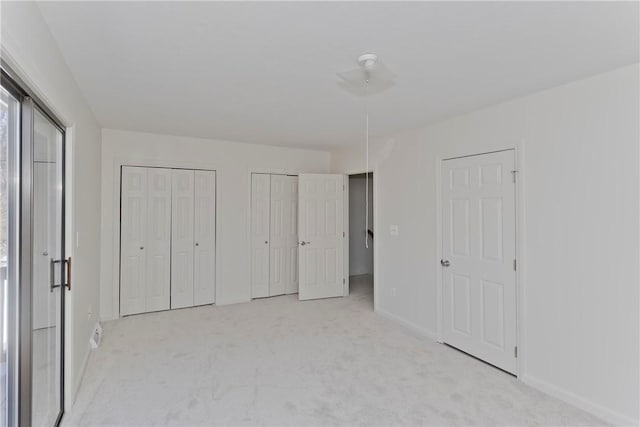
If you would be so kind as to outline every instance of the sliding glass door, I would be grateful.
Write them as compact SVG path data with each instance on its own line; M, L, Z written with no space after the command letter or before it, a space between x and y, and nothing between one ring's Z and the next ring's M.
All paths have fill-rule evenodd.
M33 246L32 271L32 315L31 319L32 367L32 426L53 426L61 413L62 353L62 318L64 267L63 241L62 202L63 134L47 117L36 108L33 114L33 155L31 163L32 171L32 242Z
M1 400L0 425L17 426L54 426L60 423L64 405L64 320L65 288L70 286L69 264L64 253L64 129L13 79L6 73L3 65L0 112L0 328L2 339L0 396Z

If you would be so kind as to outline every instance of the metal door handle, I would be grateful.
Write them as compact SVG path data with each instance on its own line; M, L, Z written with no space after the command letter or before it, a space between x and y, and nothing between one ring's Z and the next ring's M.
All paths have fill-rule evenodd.
M199 246L199 242L198 244L196 241L195 246Z
M60 263L60 260L55 260L51 257L50 264L50 292L53 292L55 288L57 288L61 286L62 285L56 285L55 282L55 264Z
M311 244L311 242L300 241L302 242L298 243L303 246L309 244Z
M67 264L67 281L66 285L69 291L71 290L71 257L69 257L66 262Z
M71 288L71 256L66 260L55 260L51 257L50 264L50 292L53 292L54 289L63 286L60 284L55 284L55 264L66 264L67 268L66 275L66 284L64 284L70 292Z
M140 250L144 250L144 246L140 246Z
M441 260L440 262L443 267L448 267L450 266L450 262L447 260Z

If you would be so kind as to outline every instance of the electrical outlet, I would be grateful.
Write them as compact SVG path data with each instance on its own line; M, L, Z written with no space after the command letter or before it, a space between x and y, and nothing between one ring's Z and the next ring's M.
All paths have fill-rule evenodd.
M390 235L393 236L398 236L399 234L399 229L398 225L392 224L390 226Z

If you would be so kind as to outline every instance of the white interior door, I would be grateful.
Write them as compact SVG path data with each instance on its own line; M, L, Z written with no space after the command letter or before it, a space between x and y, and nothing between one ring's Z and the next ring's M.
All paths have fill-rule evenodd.
M270 203L271 175L267 174L251 174L251 280L252 298L266 297L269 296L269 250L270 228Z
M299 219L298 223L299 245L299 299L304 300L330 297L343 296L345 283L344 272L343 244L344 234L344 186L343 175L317 174L299 174Z
M447 160L442 162L443 255L443 341L509 372L516 372L516 286L515 263L515 186L512 173L515 163L513 150Z
M171 250L172 254L171 265L171 309L194 306L194 170L172 170L172 237Z
M141 313L145 311L146 258L145 252L147 225L147 168L123 167L121 183L121 266L120 289L120 311L122 315Z
M195 175L195 208L194 217L195 221L194 228L195 251L194 262L194 305L211 304L215 302L215 284L216 262L215 251L216 215L216 173L212 171L204 171L196 170Z
M171 169L147 168L147 199L146 244L145 248L146 262L145 312L165 310L170 309L171 242L171 232L172 174Z
M297 277L297 254L298 250L297 239L297 213L298 189L296 176L276 175L271 175L270 216L270 267L269 296L296 293L298 288Z

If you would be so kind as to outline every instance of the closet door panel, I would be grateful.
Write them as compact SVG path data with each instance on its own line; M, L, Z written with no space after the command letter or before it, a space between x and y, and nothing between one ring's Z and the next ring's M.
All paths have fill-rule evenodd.
M286 176L285 187L287 196L286 203L285 251L286 256L285 269L286 277L285 284L285 294L293 294L298 292L298 229L297 225L298 217L298 180L297 176Z
M172 170L172 225L171 262L171 309L194 306L194 180L194 170Z
M216 269L215 244L216 222L216 173L212 171L195 171L195 193L194 238L195 242L194 277L194 305L211 304L215 302L215 279Z
M271 175L270 221L270 265L269 296L282 295L285 291L286 269L285 265L286 257L286 244L285 239L286 229L286 203L285 180L286 176L280 175Z
M270 277L269 296L296 293L297 291L297 176L271 175L271 207L270 230Z
M148 194L147 198L146 263L146 311L166 310L170 308L170 283L171 261L171 235L172 173L170 169L149 168L147 172L147 182Z
M252 298L265 297L269 296L269 241L270 237L269 232L271 176L268 174L252 174L251 191L251 280Z
M123 167L121 183L121 266L120 289L120 310L121 316L145 312L146 291L145 287L146 279L146 254L145 256L147 209L147 168Z

